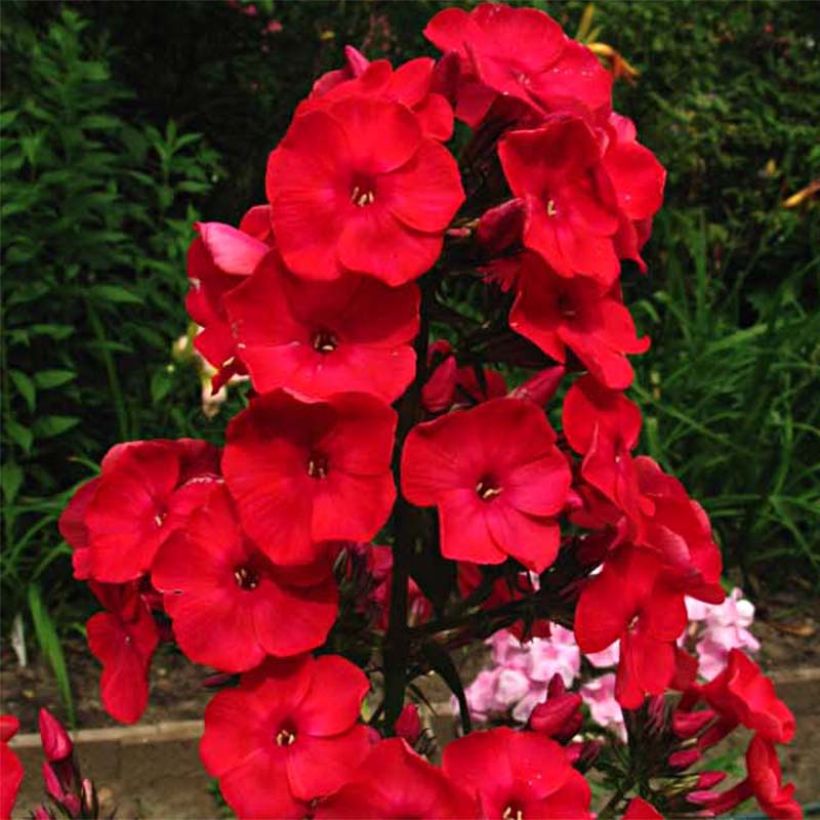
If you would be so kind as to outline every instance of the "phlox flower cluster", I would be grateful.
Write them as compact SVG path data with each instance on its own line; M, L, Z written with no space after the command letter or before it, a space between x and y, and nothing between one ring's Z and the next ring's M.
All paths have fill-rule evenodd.
M623 299L622 275L642 275L652 220L662 203L666 171L612 104L612 74L542 11L499 4L436 13L423 33L441 54L394 65L347 48L345 65L319 78L269 157L265 174L266 201L250 208L237 225L199 222L188 256L188 314L201 329L194 346L215 371L213 388L246 376L246 406L228 422L223 441L139 441L115 445L103 459L99 474L78 488L59 522L79 579L87 582L103 608L86 624L90 649L102 664L101 699L111 716L136 722L148 702L151 660L160 642L172 642L220 688L207 707L200 757L240 817L591 817L591 790L584 775L607 750L600 740L582 736L582 696L599 722L644 739L628 745L640 761L609 760L619 811L638 789L660 811L677 810L690 791L707 811L733 802L693 776L682 789L674 719L658 705L668 691L684 692L678 711L704 749L739 724L757 731L742 794L792 812L791 788L782 785L773 745L791 738L790 715L754 662L732 648L726 669L705 686L696 682L696 659L678 644L687 627L686 600L721 606L721 556L704 510L655 461L639 454L642 414L626 393L634 378L629 356L648 350ZM462 689L452 651L496 634L492 647L502 664L492 689L528 725L469 732L443 748L440 766L429 761L426 722L412 712L423 676L437 672L458 696ZM616 669L572 693L583 656ZM475 304L464 305L464 292L481 293Z

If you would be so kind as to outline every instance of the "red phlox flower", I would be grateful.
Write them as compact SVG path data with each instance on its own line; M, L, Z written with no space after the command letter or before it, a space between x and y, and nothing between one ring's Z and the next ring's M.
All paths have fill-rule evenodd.
M64 514L60 530L75 549L75 570L77 574L107 583L118 583L134 580L147 571L161 543L174 531L185 524L190 513L203 502L218 474L218 450L206 442L184 439L132 442L112 448L101 464L101 476L82 486Z
M417 705L408 702L403 708L394 725L394 729L396 736L402 738L412 747L418 740L422 732L422 725Z
M617 526L619 515L627 516L624 525L634 533L641 533L642 513L652 509L651 504L640 495L638 470L631 454L639 439L642 420L639 408L619 391L611 390L597 382L590 374L575 382L565 396L562 415L563 431L571 448L583 456L580 472L581 479L594 489L593 494L584 495L581 487L582 500L595 507L597 492L614 506L615 510L597 508L596 513ZM573 520L585 526L596 526L594 521L583 521L576 515Z
M204 506L193 514L185 530L176 533L160 549L152 569L152 583L164 593L165 610L173 621L174 634L182 651L194 662L231 672L245 671L258 665L268 654L283 657L302 653L323 644L336 617L338 597L329 562L318 564L295 573L274 566L243 534L227 491L222 484L216 484Z
M523 201L525 210L523 244L540 255L556 274L567 278L580 274L593 278L606 287L611 285L621 272L614 237L619 229L619 213L617 201L609 185L603 184L601 166L603 152L601 136L579 117L555 116L537 129L510 132L499 141L498 151L504 173L514 195Z
M513 99L541 114L552 111L569 110L591 113L608 111L611 104L612 78L589 49L567 37L557 23L545 13L532 8L515 8L502 4L481 4L470 12L455 8L445 9L434 16L424 31L425 36L443 52L458 54L460 67L456 98L456 116L475 128L486 115L495 100L500 96Z
M504 396L507 392L507 386L503 375L487 368L481 368L482 378L478 377L475 367L467 365L459 367L451 345L445 340L437 340L430 347L428 358L428 369L432 372L422 389L422 402L426 410L432 413L443 412L458 404L474 404L492 398Z
M479 816L475 802L458 783L416 753L400 738L392 738L380 742L374 746L354 777L335 794L318 805L315 812L316 818L397 818L420 817L451 818L474 818Z
M370 65L370 61L353 46L345 45L344 50L345 64L342 68L329 71L322 75L314 82L310 96L322 96L339 85L360 76Z
M148 698L148 673L152 656L159 641L159 633L150 610L144 602L135 584L110 585L90 582L91 588L106 610L91 617L86 625L87 640L91 652L103 665L100 687L103 706L114 719L126 724L136 722L145 710Z
M270 154L266 182L276 240L286 265L300 277L323 280L336 279L346 272L366 273L394 287L418 277L433 265L441 252L444 231L465 199L457 165L450 153L434 139L424 136L417 118L403 103L361 94L332 102L296 117L279 146Z
M768 817L786 820L802 820L803 813L799 803L794 799L795 787L791 784L783 785L782 780L782 773L776 750L772 742L757 733L749 744L746 753L747 778L723 793L707 790L701 790L690 793L687 800L700 806L711 816L716 816L726 814L751 797L755 798Z
M365 541L374 537L389 515L396 495L390 465L397 414L387 405L372 396L358 393L340 393L322 402L306 403L281 390L257 398L229 423L222 465L226 483L237 505L240 520L246 533L273 562L280 565L311 564L327 552L325 540Z
M523 253L518 261L516 298L510 313L510 327L537 345L541 350L561 364L565 363L567 347L573 352L594 378L610 389L620 390L629 387L635 375L625 354L644 353L651 343L647 337L638 338L633 320L623 303L617 284L604 290L595 281L582 277L567 279L556 275L533 254Z
M390 403L403 393L415 374L416 356L411 344L419 325L419 290L413 283L391 288L372 278L349 274L330 282L312 282L292 276L284 268L275 254L269 254L253 275L228 295L225 300L238 343L237 348L249 371L254 388L261 394L283 386L295 394L321 399L340 392L353 391L370 393Z
M536 817L591 818L590 808L591 792L585 778L571 767L565 751L558 743L541 734L503 727L471 734L449 743L443 751L443 770L452 780L463 785L478 797L483 817L523 818Z
M509 393L510 397L530 400L544 408L557 391L566 372L564 366L551 366L541 370Z
M401 103L413 112L422 130L423 135L442 142L450 139L453 131L453 111L445 96L434 91L435 72L436 62L430 58L422 57L407 62L394 69L386 59L369 62L354 48L347 46L345 50L348 66L338 72L330 72L316 83L310 96L297 107L296 116L315 110L319 105L357 95L363 95Z
M554 561L559 548L560 530L556 518L566 502L571 476L567 461L555 444L556 436L540 407L526 400L503 398L490 400L468 410L455 412L413 428L407 437L401 459L402 493L417 506L438 506L442 555L448 558L487 564L501 564L510 555L534 571L541 572Z
M11 815L24 775L24 770L20 759L10 748L8 743L19 730L19 721L16 717L9 715L0 715L0 820L7 820Z
M205 730L200 746L200 754L207 773L219 779L221 792L232 809L241 817L303 818L307 813L307 803L335 792L348 780L369 750L367 730L358 720L362 701L369 688L368 679L360 669L339 656L325 655L318 658L308 656L288 661L269 660L253 671L242 676L238 687L217 693L205 710Z
M756 732L765 740L777 743L788 743L793 739L795 731L795 720L793 714L783 701L778 698L771 680L763 674L758 665L739 650L731 649L725 669L710 682L698 688L699 694L711 708L734 725L741 724Z
M576 610L574 628L579 647L585 653L598 653L620 639L620 658L617 672L616 697L624 708L637 708L643 701L645 694L663 694L676 672L675 641L685 629L687 622L683 593L667 582L661 558L651 550L625 544L607 558L600 573L591 578L581 593Z
M720 583L722 564L721 552L713 538L709 519L702 507L690 498L680 481L663 472L655 460L642 456L635 459L639 488L644 504L642 531L643 543L654 548L663 556L669 571L679 574L679 585L686 590L686 594L709 603L718 604L724 600L725 594Z
M632 120L612 112L605 127L608 138L607 147L602 160L602 168L612 187L619 209L619 228L615 238L615 249L619 258L635 260L642 271L646 272L646 265L640 254L641 249L649 237L652 218L662 205L666 175L666 171L652 152L636 141L636 130Z
M749 782L753 795L765 813L772 818L794 818L798 820L804 816L799 803L794 799L795 788L793 784L783 785L781 768L775 747L772 742L757 733L750 743L746 753L746 764Z
M623 820L663 820L663 815L658 812L650 803L638 797L634 797L629 803L623 816Z
M238 229L222 223L196 223L198 235L188 250L188 275L191 286L186 299L186 308L192 320L203 328L194 341L197 351L219 371L214 380L214 392L233 375L245 372L241 360L237 359L235 341L223 301L225 296L251 274L269 250L273 240L270 224L270 209L266 206L255 206L245 214Z

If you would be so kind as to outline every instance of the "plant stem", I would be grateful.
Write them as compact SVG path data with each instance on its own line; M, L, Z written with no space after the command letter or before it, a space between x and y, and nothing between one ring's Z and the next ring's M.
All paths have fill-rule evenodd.
M394 511L393 522L395 537L393 548L393 559L388 627L383 646L385 689L383 726L388 735L393 733L393 727L403 708L411 643L407 619L408 586L412 558L419 532L419 512L399 495ZM400 487L400 458L405 439L410 430L421 418L421 390L426 378L426 368L429 331L429 315L435 284L432 274L421 280L420 330L415 343L417 362L416 377L400 402L394 461L394 474L397 487Z

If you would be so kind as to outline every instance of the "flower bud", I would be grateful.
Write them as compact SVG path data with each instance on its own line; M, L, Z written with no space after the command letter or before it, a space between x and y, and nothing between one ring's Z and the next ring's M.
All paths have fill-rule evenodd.
M59 804L62 804L65 797L64 789L59 777L53 767L49 762L43 762L42 772L46 793Z
M714 771L707 771L699 774L696 785L696 790L706 790L711 789L723 781L727 776L726 772Z
M47 760L51 762L61 761L70 757L73 751L73 744L67 731L57 718L46 709L41 707L39 714L39 729L43 750Z
M697 762L702 756L699 749L695 748L678 751L671 754L668 759L668 763L672 768L681 769L685 769Z
M84 778L82 782L81 791L82 804L83 812L86 816L94 818L98 816L99 812L99 804L95 786L90 779Z
M566 371L563 366L553 366L542 370L510 393L510 397L517 398L529 399L542 406L546 405L556 392Z
M496 255L508 249L515 244L520 242L525 220L524 201L519 199L513 199L485 212L480 219L476 235L479 242L490 255Z
M413 704L406 704L395 723L394 729L397 736L403 738L410 746L414 746L420 735L422 730L421 722L417 707Z
M55 820L55 816L51 809L44 805L39 805L33 812L32 816L33 820Z
M690 738L698 734L707 724L713 720L715 716L715 712L711 710L702 710L695 712L687 712L675 711L672 717L672 729L676 736L683 738Z

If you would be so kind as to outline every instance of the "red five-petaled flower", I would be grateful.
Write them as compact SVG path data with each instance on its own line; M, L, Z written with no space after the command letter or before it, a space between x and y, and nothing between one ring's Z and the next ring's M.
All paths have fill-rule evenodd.
M625 353L644 353L649 347L649 338L637 338L633 320L621 299L617 284L607 289L585 277L565 278L555 275L535 254L523 253L521 257L517 280L517 296L510 314L510 326L558 362L565 363L567 347L572 351L596 379L609 388L620 390L629 387L635 375Z
M152 615L134 584L114 585L92 583L89 585L106 610L91 617L86 625L87 639L91 652L103 665L100 687L103 706L112 717L123 723L132 723L139 719L147 704L148 696L148 674L151 658L159 640L159 634Z
M531 817L589 818L591 793L585 778L570 766L565 750L557 743L544 735L504 727L470 734L445 746L443 757L443 770L456 782L462 784L478 797L483 817L509 820L524 820Z
M478 816L475 800L460 785L409 748L402 738L392 738L376 744L351 780L337 792L317 807L315 818L347 818L354 820L365 818L457 818L461 820Z
M323 402L304 403L280 389L252 401L248 409L236 416L228 427L222 466L227 486L235 499L243 529L273 562L284 565L309 564L326 554L325 540L365 541L371 539L386 521L395 497L390 461L397 416L390 407L374 397L359 393L340 393Z
M367 96L355 96L332 102L296 118L279 147L270 155L266 183L277 241L286 265L298 275L309 279L335 279L347 271L371 275L391 285L403 284L430 269L441 252L443 234L464 199L456 161L438 142L423 136L418 120L410 110L400 103Z
M245 671L259 664L267 655L290 656L313 649L324 641L336 616L337 596L329 562L307 568L297 574L276 568L242 533L226 488L217 483L201 509L194 514L185 530L176 534L161 548L152 571L152 583L163 592L166 612L173 620L174 634L181 649L194 662L231 672Z
M539 254L557 274L566 277L581 274L593 277L608 286L618 277L620 266L613 239L619 227L617 203L610 190L602 186L596 173L602 157L601 141L591 127L580 118L555 117L539 129L510 132L499 144L499 156L512 192L523 200L525 206L524 245Z
M242 676L238 688L218 693L205 709L205 731L200 747L201 758L208 772L219 779L222 793L233 810L242 817L300 818L305 816L308 802L332 793L348 780L368 751L367 728L358 722L361 703L369 687L368 679L359 668L338 656L327 655L315 659L309 656L293 661L268 661L252 672Z
M204 500L217 473L218 450L206 442L183 439L178 441L164 440L133 442L113 448L103 461L101 475L81 488L63 515L61 531L75 549L75 566L77 574L107 583L126 582L137 578L148 570L159 546L170 534L183 525L192 511Z
M575 632L579 647L586 653L599 652L620 639L620 657L617 675L616 696L623 707L636 708L643 702L645 694L660 694L666 689L675 672L675 641L687 625L683 594L668 582L663 573L663 562L654 552L625 545L606 561L600 574L592 578L582 592L576 609Z
M237 372L244 372L242 365L236 358L235 341L225 309L224 297L250 275L268 251L273 241L270 223L270 210L268 206L256 206L246 213L237 229L225 224L212 222L196 224L198 234L189 248L187 266L191 287L186 298L186 308L191 318L204 329L195 338L195 347L206 360L219 371L215 379L215 389Z
M371 393L389 402L397 398L412 380L415 370L415 354L410 343L418 331L419 292L415 283L391 288L372 278L349 274L331 282L311 282L289 275L275 254L270 254L249 280L233 291L226 299L241 358L248 368L255 389L261 393L281 387L310 398L324 398L339 392L352 391Z
M566 502L571 478L567 461L555 445L556 436L542 410L531 401L502 398L491 400L469 410L452 413L413 428L407 438L401 461L402 493L416 506L438 506L442 554L448 558L496 565L511 556L539 573L555 560L561 535L555 518Z

